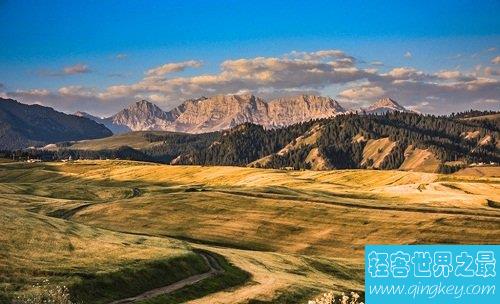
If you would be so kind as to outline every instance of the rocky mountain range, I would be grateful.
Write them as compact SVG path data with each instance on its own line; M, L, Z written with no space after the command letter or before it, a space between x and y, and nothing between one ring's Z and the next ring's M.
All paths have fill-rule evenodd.
M312 120L333 117L339 114L346 114L353 111L347 111L333 98L310 95L302 95L278 98L268 101L250 94L240 95L219 95L188 100L170 111L164 111L156 105L145 100L136 102L112 116L102 118L83 112L78 112L73 115L68 115L47 107L36 105L26 105L10 99L2 99L0 105L0 148L9 149L24 148L28 146L38 146L48 143L99 138L134 131L165 131L197 134L225 130L246 123L260 125L266 129L274 129ZM407 110L392 99L386 98L357 113L377 114L397 111L406 112Z
M111 136L112 132L102 125L92 120L62 113L51 108L38 105L28 105L20 103L12 99L8 99L0 98L0 150L12 150L25 148L31 146L38 146L50 143L65 141L72 141L86 139L93 139Z
M251 94L241 95L217 95L209 98L203 97L186 101L170 111L166 112L155 105L145 100L134 103L127 108L108 118L99 118L83 112L77 112L76 115L93 119L98 122L103 124L116 134L131 131L144 131L155 130L194 133L203 133L228 129L243 123L252 123L261 125L265 128L273 128L286 126L315 119L326 118L347 112L338 102L329 97L309 95L303 95L279 98L267 102L262 99ZM409 111L391 99L386 98L363 110L367 113L384 113L390 111Z

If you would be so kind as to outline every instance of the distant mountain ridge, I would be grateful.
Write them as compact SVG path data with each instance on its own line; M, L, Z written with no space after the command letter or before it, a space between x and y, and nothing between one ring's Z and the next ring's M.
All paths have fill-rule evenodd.
M240 95L219 95L188 100L170 111L166 112L146 100L142 100L131 105L127 108L108 118L98 118L86 113L79 112L78 115L90 118L103 124L115 133L122 133L130 131L146 131L155 130L192 133L203 133L224 130L245 123L253 123L268 128L282 127L316 119L327 118L347 112L337 101L329 97L310 95L301 95L277 98L268 102L251 94L244 94ZM394 111L409 111L388 97L379 101L365 110L368 113L384 113Z
M0 149L9 150L20 149L32 146L38 146L56 142L67 141L73 141L87 139L93 139L111 136L112 132L102 125L91 119L66 114L56 111L52 108L39 105L28 105L20 103L12 99L8 99L0 98Z

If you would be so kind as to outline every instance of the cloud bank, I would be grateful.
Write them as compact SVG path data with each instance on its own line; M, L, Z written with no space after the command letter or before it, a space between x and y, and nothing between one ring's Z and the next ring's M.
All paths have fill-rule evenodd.
M110 114L117 111L126 105L140 98L148 99L160 105L166 110L178 105L186 99L212 95L245 92L251 92L264 97L305 93L325 94L325 92L335 92L332 96L348 104L364 105L384 96L390 97L405 105L421 111L440 114L465 110L470 108L489 109L500 107L500 90L499 69L494 66L479 67L471 73L453 69L430 73L408 66L385 68L380 61L374 61L366 69L360 60L340 50L335 49L312 52L293 52L276 57L263 57L232 59L220 63L218 73L204 73L183 77L173 74L191 68L200 68L203 62L197 60L167 63L145 71L142 79L134 83L113 85L101 90L84 86L67 86L54 90L38 89L4 92L8 97L17 98L22 102L40 103L70 112L78 110L89 111L96 114ZM65 68L63 72L69 75L88 72L88 66L81 64ZM493 65L499 60L496 56L492 61Z

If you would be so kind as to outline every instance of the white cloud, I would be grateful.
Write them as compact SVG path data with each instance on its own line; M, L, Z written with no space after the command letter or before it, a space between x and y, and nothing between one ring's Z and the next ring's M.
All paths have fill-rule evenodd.
M500 56L497 56L495 57L490 61L494 64L500 64Z
M386 75L388 75L394 78L399 79L408 79L411 77L415 78L413 77L422 76L423 74L424 73L413 68L405 67L396 67L398 68L394 68L387 73Z
M48 96L52 93L49 90L45 89L31 89L29 90L15 90L17 91L15 93L19 94L23 94L28 96L39 97L43 97Z
M63 68L60 70L44 70L38 71L38 74L44 76L65 76L79 74L83 74L92 72L92 70L85 64L80 63L71 66L67 66Z
M404 57L408 59L412 58L413 55L412 54L410 51L406 51L408 52L405 52Z
M363 85L361 86L355 87L344 90L337 95L341 98L344 98L350 100L372 100L384 96L386 93L384 89L378 86Z
M456 70L445 70L438 72L437 75L439 78L446 79L455 79L460 77L461 76L461 72Z
M67 75L71 75L78 74L87 73L91 72L91 71L87 65L83 64L77 64L75 65L66 67L63 69L63 73Z
M122 60L127 58L128 56L128 55L124 53L120 53L116 55L115 58L119 60Z
M306 60L319 60L331 58L335 58L344 59L342 58L355 59L351 56L349 56L342 51L340 50L319 50L321 51L311 52L303 52L293 51L290 53L285 55L285 57L298 58Z
M203 64L200 61L192 60L183 62L175 63L168 63L158 67L148 70L145 74L149 76L163 76L170 73L179 72L184 70L189 67L199 67Z
M58 93L63 96L83 97L87 97L91 98L96 96L97 92L97 90L92 88L88 88L81 86L69 86L65 87L61 87L59 90L58 88Z
M491 67L485 67L483 70L483 75L487 77L494 76L500 76L500 71Z
M479 100L479 102L482 102L488 104L499 104L500 106L500 99L482 99L484 100Z
M474 76L468 75L463 74L461 71L457 70L443 70L436 73L435 76L440 79L447 80L456 80L454 81L460 80L465 81L469 81L474 79Z
M219 71L212 73L202 73L192 76L174 77L171 73L182 71L188 68L201 66L201 61L195 60L166 64L147 70L143 79L131 84L119 84L100 89L75 85L62 87L54 91L39 89L9 92L4 93L28 103L38 102L72 112L79 110L94 112L101 111L100 115L110 114L139 98L146 98L156 103L166 110L178 105L185 99L211 95L244 92L251 92L267 97L305 93L316 94L327 91L332 92L339 92L337 96L346 102L354 104L358 101L371 101L384 96L390 97L405 105L413 106L424 112L455 112L468 109L473 102L478 102L478 107L491 108L492 104L484 100L498 100L500 95L500 85L497 76L498 71L490 67L479 67L475 73L465 74L458 69L444 70L431 74L408 66L393 68L386 72L379 72L373 68L364 69L358 66L356 58L337 50L323 50L315 52L294 52L276 57L260 57L225 60L220 65Z

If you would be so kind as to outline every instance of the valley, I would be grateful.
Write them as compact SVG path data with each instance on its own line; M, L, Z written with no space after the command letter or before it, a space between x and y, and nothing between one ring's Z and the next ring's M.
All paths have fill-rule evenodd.
M499 303L500 203L500 1L365 2L338 1L0 1L0 190L0 304L440 304Z
M336 293L351 291L363 292L363 249L365 244L389 243L400 244L444 243L500 243L500 182L499 177L471 176L460 173L449 175L416 172L367 170L295 171L235 167L175 166L119 160L87 161L32 163L5 162L0 164L1 248L0 271L2 275L0 290L4 297L20 296L37 292L33 285L45 279L51 284L68 286L70 294L85 299L85 303L107 303L179 281L188 276L207 272L210 268L199 254L200 250L216 257L227 271L166 295L144 301L144 303L280 303L301 302L323 291L332 290Z

